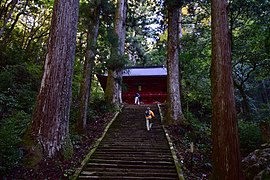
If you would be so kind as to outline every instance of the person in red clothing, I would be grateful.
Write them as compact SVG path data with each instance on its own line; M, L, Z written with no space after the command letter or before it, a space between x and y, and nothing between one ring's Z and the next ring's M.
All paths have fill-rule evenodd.
M152 117L153 118L155 118L155 116L153 112L150 108L151 107L147 107L146 112L145 110L146 125L147 131L151 130L151 129L153 125Z

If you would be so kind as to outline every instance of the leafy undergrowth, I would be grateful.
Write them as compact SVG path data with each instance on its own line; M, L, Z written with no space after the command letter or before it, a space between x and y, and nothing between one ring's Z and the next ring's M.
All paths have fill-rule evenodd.
M180 163L182 172L185 179L188 180L200 179L201 180L210 179L212 169L211 158L212 150L211 135L210 126L205 123L201 123L190 115L189 121L191 122L187 122L170 125L165 127L169 135L174 147L179 163ZM160 106L163 118L165 118L166 110L166 106Z
M185 179L199 179L201 180L210 178L212 168L211 161L211 151L210 147L211 147L210 137L203 133L202 134L196 133L195 129L189 125L172 125L165 127L168 131L171 140L175 149L178 160L180 163L182 172Z
M95 140L99 138L102 134L107 124L111 121L113 117L113 113L107 113L103 115L103 116L88 124L87 133L83 136L75 136L74 134L72 140L74 148L74 153L72 158L68 160L43 159L36 168L27 168L22 165L14 169L9 173L2 178L6 179L69 179L74 174L76 169L80 167L80 164L87 154L88 154L91 147L95 142Z

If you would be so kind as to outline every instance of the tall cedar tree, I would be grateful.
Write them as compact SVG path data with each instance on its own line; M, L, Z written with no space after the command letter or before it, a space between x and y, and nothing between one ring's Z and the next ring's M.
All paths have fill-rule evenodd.
M95 2L95 6L89 8L89 22L87 32L87 44L85 56L84 68L83 75L83 79L81 83L80 94L80 103L79 116L77 120L77 129L79 132L83 132L85 130L87 121L87 114L89 102L89 100L91 93L91 92L92 70L94 66L95 54L97 40L99 24L100 20L101 1L99 0L94 0Z
M211 8L212 34L212 58L211 71L212 105L212 122L213 160L213 168L212 179L228 180L237 179L239 180L244 179L240 163L241 159L239 145L239 138L238 133L234 91L232 76L231 50L229 29L228 26L228 7L227 0L212 0Z
M127 1L127 0L118 0L117 2L117 6L115 16L114 28L114 32L117 37L117 42L118 42L116 47L113 46L111 52L111 56L115 61L123 59L125 48L126 25ZM105 98L107 103L112 105L115 107L119 107L120 103L122 103L122 93L121 78L122 80L121 71L122 67L117 67L113 69L109 69L108 76L105 93ZM122 63L116 62L114 63L116 64L120 64ZM115 58L115 57L119 57L120 58Z
M36 141L42 146L44 157L55 157L60 152L62 152L64 145L70 145L69 132L69 121L71 97L71 87L73 70L76 44L76 37L78 18L79 4L79 0L69 0L63 1L59 0L55 0L51 25L47 54L44 67L44 71L40 89L36 102L36 106L33 114L32 125L32 132Z
M167 104L168 108L167 119L168 123L177 121L181 122L184 118L181 105L180 94L180 85L179 62L179 24L178 24L180 8L180 4L176 1L167 1L168 23L168 34L167 57L167 61L168 75L167 80L168 98L168 102Z

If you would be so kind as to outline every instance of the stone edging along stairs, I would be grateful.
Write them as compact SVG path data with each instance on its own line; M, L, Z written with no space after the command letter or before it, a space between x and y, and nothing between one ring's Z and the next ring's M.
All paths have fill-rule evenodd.
M168 134L164 132L164 129L161 123L160 111L156 105L152 105L151 109L155 112L156 118L153 128L149 131L147 131L145 125L144 112L147 106L143 105L126 105L122 108L122 112L118 113L107 127L102 137L101 137L82 163L82 167L75 173L72 179L163 179L161 180L170 179L184 179L180 169L180 165L177 161L176 156L169 138Z

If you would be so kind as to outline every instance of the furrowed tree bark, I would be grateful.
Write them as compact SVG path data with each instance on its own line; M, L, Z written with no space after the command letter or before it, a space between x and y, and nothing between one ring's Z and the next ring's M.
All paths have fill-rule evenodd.
M117 104L117 86L116 77L117 79L116 72L113 70L109 70L108 73L106 87L105 93L105 97L106 103L111 105L113 106L117 106L118 102Z
M78 18L79 4L79 0L69 0L63 1L59 0L55 0L48 45L48 51L46 57L44 71L40 89L36 102L36 106L33 114L32 125L32 133L37 143L41 145L44 157L48 157L51 158L63 153L65 147L67 146L72 147L69 137L69 121L71 97L71 86L74 62L76 43L76 37Z
M181 122L184 118L182 111L180 96L180 83L179 62L179 28L179 23L178 25L179 17L179 12L180 7L173 4L169 4L167 5L168 9L168 35L167 56L167 70L168 68L167 85L168 98L167 109L167 123L169 123L177 121Z
M83 76L83 81L81 82L80 97L80 103L79 116L77 120L77 129L79 132L83 132L85 130L87 122L87 114L89 105L89 101L91 93L92 72L93 66L94 68L95 53L97 40L99 24L100 20L99 15L100 17L100 1L98 0L96 2L96 7L90 8L90 12L89 13L90 17L90 21L88 26L87 39L87 46L85 56L85 58Z
M240 180L244 178L241 166L241 160L239 144L239 138L238 133L234 91L232 75L231 50L230 39L228 24L228 5L226 0L212 0L211 9L212 27L212 55L211 72L212 106L212 132L213 152L212 156L213 160L213 166L212 179L229 180L235 179Z
M118 0L117 3L114 26L114 31L117 36L118 42L117 47L112 47L111 53L112 57L119 57L119 59L123 58L125 49L126 24L127 1L128 0ZM122 102L122 84L121 86L122 78L122 68L124 67L120 67L113 69L109 69L107 83L105 93L105 98L107 103L113 105L113 106L118 108ZM113 54L118 53L115 55Z

